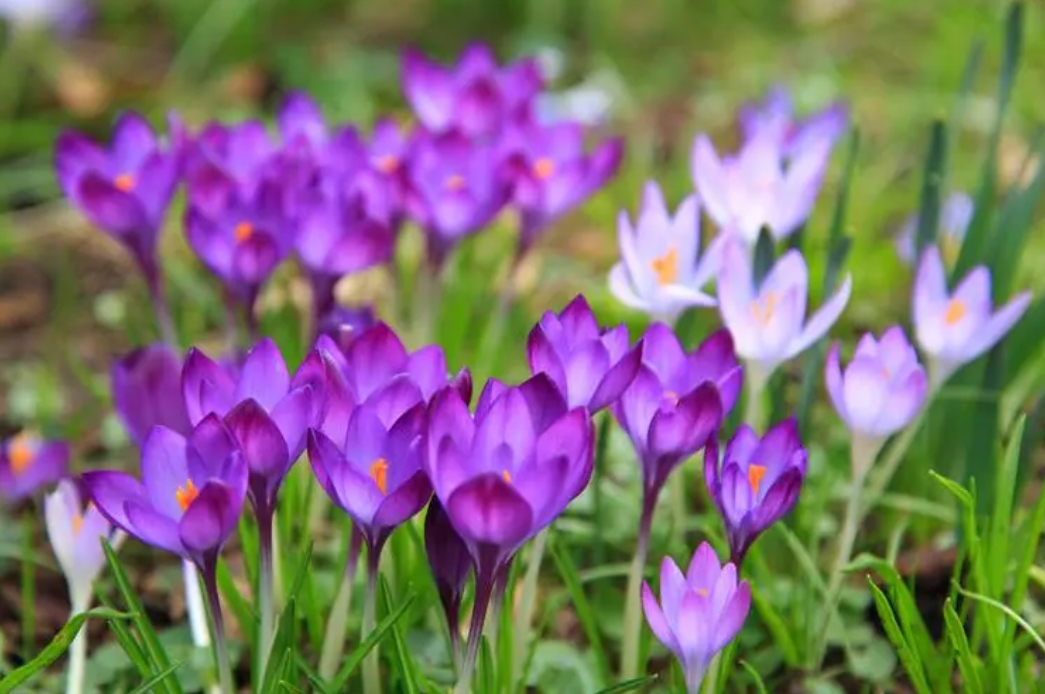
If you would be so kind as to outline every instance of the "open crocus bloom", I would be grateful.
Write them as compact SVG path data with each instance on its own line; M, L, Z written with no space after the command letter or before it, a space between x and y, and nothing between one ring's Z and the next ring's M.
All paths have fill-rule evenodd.
M1021 292L996 312L992 310L990 270L983 266L975 267L962 281L952 293L948 291L944 267L938 248L930 247L924 251L915 281L913 301L913 315L917 340L928 360L930 380L934 387L942 384L961 366L977 358L997 343L1023 315L1030 303L1030 292Z
M787 157L799 156L805 151L822 143L834 144L848 127L849 113L845 104L836 102L813 114L804 121L799 121L795 117L792 99L787 89L781 86L774 86L768 93L764 101L760 103L749 103L741 107L739 114L739 122L745 141L767 136L778 143Z
M709 544L704 541L693 555L687 571L684 575L674 561L667 557L662 561L659 603L648 583L642 583L642 602L647 621L656 638L677 657L685 674L686 687L688 694L698 694L704 675L714 656L734 639L746 620L751 602L750 588L746 581L739 581L735 564L728 563L723 566Z
M45 441L29 432L23 432L0 443L0 500L11 502L18 501L32 495L43 487L56 482L66 474L70 456L70 447L65 441Z
M736 353L744 360L750 372L748 377L767 378L779 364L794 357L822 337L839 317L849 297L852 282L848 276L833 296L806 321L806 309L809 278L805 260L798 250L790 250L777 260L760 286L755 288L749 255L741 243L731 242L726 249L720 271L718 285L720 308L723 320L733 337Z
M110 538L114 528L96 507L88 503L85 507L76 483L68 478L60 481L55 491L46 497L44 504L46 530L59 565L68 583L73 610L80 611L87 609L91 596L93 584L106 563L101 540Z
M741 424L733 438L726 446L723 459L719 460L718 441L710 441L705 451L704 475L709 493L724 520L731 550L731 561L740 567L748 549L761 533L789 512L797 501L806 472L807 453L801 444L796 421L792 418L783 421L768 430L761 439L747 424Z
M942 250L942 255L949 264L957 260L967 230L975 211L974 202L970 196L961 192L954 192L946 198L940 209L939 227L937 241ZM911 266L917 261L916 240L919 214L915 213L905 220L896 239L897 252L901 260Z
M683 200L673 217L669 212L657 183L648 182L644 190L642 204L634 227L625 211L620 213L618 225L618 239L622 259L610 271L609 285L613 294L625 305L644 311L665 322L672 323L684 309L694 306L715 306L715 299L701 291L717 271L723 236L716 237L704 253L700 254L699 206L696 196L689 196Z

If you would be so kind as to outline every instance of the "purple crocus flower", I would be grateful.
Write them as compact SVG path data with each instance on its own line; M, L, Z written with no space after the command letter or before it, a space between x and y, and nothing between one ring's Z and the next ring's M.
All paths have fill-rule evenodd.
M796 120L792 101L789 92L781 85L771 89L762 103L749 103L740 108L739 121L745 141L766 137L777 143L788 158L799 156L804 152L823 143L833 145L848 127L849 109L843 102L835 102L803 121Z
M248 120L231 126L215 123L209 124L195 137L189 139L184 148L184 167L190 205L207 216L217 216L230 205L234 198L249 199L255 195L267 165L279 150L261 121Z
M467 47L454 67L447 68L430 61L418 51L410 49L404 52L402 63L402 82L406 97L419 121L430 131L437 134L455 132L469 138L489 138L500 132L506 122L528 115L534 98L544 85L537 62L527 58L500 68L490 49L484 45L474 44Z
M348 344L356 337L375 325L377 320L373 307L369 306L353 307L347 307L335 305L330 311L320 317L317 327L318 334L327 336L338 344Z
M585 151L583 127L578 122L547 125L525 122L509 129L501 144L507 174L512 183L514 204L521 216L519 253L523 254L530 248L540 233L559 217L581 204L607 182L617 172L623 153L623 142L618 137L604 141L590 154Z
M618 237L621 259L610 272L609 285L613 294L625 305L646 312L664 322L673 323L680 313L688 307L715 306L715 299L701 290L716 273L724 235L718 235L704 253L700 254L699 207L696 196L690 195L683 200L674 216L669 213L659 187L651 180L644 188L642 204L634 226L625 212L621 212L618 224Z
M974 202L970 196L961 192L956 192L949 195L941 206L937 241L942 250L943 258L949 263L956 261L975 210ZM918 215L914 213L905 220L896 238L897 254L906 265L914 265L917 259L916 242Z
M724 520L731 552L731 561L739 568L749 548L761 533L788 513L797 501L806 472L807 452L802 446L796 420L789 418L770 428L761 439L749 425L742 424L725 448L724 458L720 461L718 443L713 437L705 451L704 477L709 493Z
M424 537L426 554L447 621L452 647L456 658L460 637L459 623L461 602L465 585L472 568L472 562L468 549L455 530L438 499L433 497L429 505L425 520Z
M157 239L178 181L177 158L161 146L147 121L138 113L128 112L121 116L115 124L111 148L106 149L79 133L67 130L58 137L55 150L55 162L59 184L67 198L87 216L89 220L121 242L132 254L141 268L153 293L159 291L160 276L156 258Z
M162 426L155 428L142 448L142 481L122 471L92 471L84 474L84 481L97 508L111 523L141 541L193 561L205 572L213 570L222 546L236 528L247 489L247 469L233 435L217 416L211 415L201 421L187 438Z
M708 338L693 352L686 354L672 330L663 324L658 323L651 326L642 339L642 363L633 381L613 407L613 413L631 440L642 468L643 488L643 508L640 532L640 544L647 541L654 508L660 492L669 475L682 461L702 448L712 439L723 419L736 403L744 376L734 354L732 341L727 331L719 331Z
M559 392L543 373L515 388L493 383L485 389L473 418L458 389L448 386L435 395L429 407L428 427L424 445L426 469L436 494L452 525L471 553L476 579L476 596L462 676L465 691L474 665L486 612L495 585L518 549L552 522L587 485L593 470L593 424L584 408L567 410Z
M691 163L692 176L705 209L723 232L737 235L753 248L763 227L768 227L774 239L785 239L800 227L810 215L820 189L830 154L830 143L818 141L794 155L785 165L785 156L780 144L767 136L758 137L745 143L737 154L720 158L707 135L701 135L695 140Z
M85 507L77 483L70 479L62 479L54 491L45 498L44 507L46 531L59 566L66 578L74 613L86 610L91 600L93 584L106 564L106 560L101 543L102 538L112 541L112 526L96 507L89 504Z
M931 386L935 388L943 384L956 369L980 356L996 344L1022 316L1028 307L1031 299L1030 292L1021 292L994 313L992 308L990 271L984 266L975 267L959 284L952 294L948 291L944 266L939 250L934 246L926 249L922 256L915 281L913 301L913 316L917 341L927 358Z
M544 372L556 385L569 407L585 407L593 413L614 403L631 382L641 364L641 346L629 350L630 342L627 327L622 325L606 330L600 328L584 296L579 294L558 314L546 312L530 333L527 344L530 369L533 374Z
M439 267L455 244L465 237L478 232L490 223L510 198L510 184L499 175L499 162L493 147L480 145L456 136L428 137L419 140L409 163L410 194L407 202L411 216L424 228L427 235L429 259L433 266Z
M852 433L854 440L875 453L889 436L906 427L920 410L927 396L927 376L901 327L895 326L886 331L878 341L870 332L859 341L852 361L843 370L840 365L839 346L834 345L828 355L825 371L828 391L835 408Z
M746 581L738 581L737 568L732 562L722 565L711 546L704 541L694 554L685 576L672 559L666 557L661 564L660 602L645 581L642 588L642 602L648 624L658 640L678 658L684 672L687 693L698 694L705 674L714 656L734 639L746 620L751 604L750 587Z
M188 435L191 429L182 394L182 360L174 350L165 344L159 343L137 349L114 362L111 371L112 392L115 409L130 437L138 446L142 445L154 426L163 425L182 435Z
M805 259L797 249L788 251L776 261L759 287L754 286L751 262L745 248L740 243L730 242L725 249L718 280L719 304L723 320L733 337L737 353L745 362L748 377L764 382L781 363L799 354L823 336L838 318L845 306L850 294L851 282L848 276L832 297L806 321L806 309L809 280Z
M44 440L29 432L24 431L0 443L0 500L8 502L16 502L28 497L44 487L55 483L66 474L70 456L70 448L67 442L55 440Z
M33 30L41 26L52 27L64 33L69 33L82 26L90 15L90 11L83 0L0 0L0 16L16 30Z

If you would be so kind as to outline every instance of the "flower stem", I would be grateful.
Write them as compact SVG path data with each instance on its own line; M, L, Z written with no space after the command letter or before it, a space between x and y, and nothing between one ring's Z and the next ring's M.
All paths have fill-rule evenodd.
M414 281L415 287L415 297L413 303L413 315L411 316L416 344L421 345L435 341L435 332L437 313L439 308L441 295L441 267L425 262L417 270Z
M486 615L490 604L496 576L496 569L483 562L477 562L475 569L475 598L469 628L465 657L458 675L458 680L452 694L471 694L471 681L478 657L478 653L481 642Z
M273 513L259 508L257 515L259 538L259 601L260 623L257 645L258 676L264 678L272 646L275 609L274 605L273 576L274 567L273 556Z
M764 371L758 363L749 360L745 364L744 376L746 383L746 396L744 420L757 434L762 429L763 409L763 392L770 374Z
M235 694L235 690L232 675L227 649L222 611L216 577L217 559L216 554L213 558L205 559L201 569L208 600L213 628L213 639L219 676L220 690L222 694Z
M526 571L524 575L519 607L514 620L517 628L517 632L514 647L512 682L522 682L523 669L531 638L532 622L536 604L537 585L541 566L546 547L548 530L544 529L535 539L528 560Z
M152 269L143 268L145 275L155 316L162 341L168 345L178 348L178 340L168 301L167 301L162 274L154 260L150 262Z
M182 567L186 598L186 604L193 644L200 649L209 649L211 644L210 635L208 629L205 604L198 577L198 571L195 564L188 560L183 560Z
M638 676L639 662L639 647L642 633L641 588L648 551L651 523L656 499L646 498L643 503L643 509L633 562L628 575L622 649L621 680L630 680Z
M69 655L69 661L66 686L66 694L81 694L84 690L84 679L88 640L87 625L85 623L70 646ZM87 611L89 604L78 599L74 599L71 611L72 616Z
M327 623L320 660L319 673L322 679L329 681L335 674L344 650L347 623L349 615L362 535L353 526L348 556L347 555L343 579L340 585Z
M377 582L379 574L380 550L371 545L368 549L368 559L366 589L364 601L361 641L365 640L374 629L376 625ZM378 646L375 646L367 655L363 663L363 694L381 694L380 663Z

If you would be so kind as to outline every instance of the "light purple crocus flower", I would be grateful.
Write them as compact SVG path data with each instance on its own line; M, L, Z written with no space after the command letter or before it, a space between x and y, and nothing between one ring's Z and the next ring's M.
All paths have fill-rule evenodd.
M402 81L405 95L419 121L430 131L437 134L455 132L469 138L487 139L499 133L506 122L528 115L533 100L544 84L536 60L527 58L503 67L499 66L490 49L486 45L474 44L467 47L454 67L447 68L430 61L418 51L411 49L404 52L402 63Z
M156 257L157 240L178 181L178 159L160 144L148 122L140 114L129 112L121 116L114 126L111 147L106 149L79 133L68 130L59 136L55 149L55 162L59 184L67 198L86 215L91 222L117 239L129 250L138 263L154 293L159 291L160 275Z
M926 249L922 256L915 281L913 301L913 316L917 341L927 359L931 386L935 388L943 384L958 368L983 354L997 343L1024 314L1031 300L1030 292L1021 292L995 312L992 308L990 271L984 266L975 267L959 284L952 294L948 291L944 265L938 248L934 246Z
M593 413L613 404L630 384L641 364L641 345L631 349L627 327L622 325L606 330L600 328L584 296L579 294L558 314L546 312L530 333L527 345L531 374L546 373L560 390L569 407L585 407Z
M623 142L618 138L606 140L590 153L585 152L585 130L578 122L547 125L525 122L509 128L500 145L507 175L512 183L514 204L521 216L519 255L524 254L546 228L558 218L581 204L601 187L617 172L623 153Z
M141 446L154 426L163 425L182 435L188 435L191 430L182 393L182 359L172 348L162 342L132 351L113 363L111 371L112 394L116 412L134 443Z
M835 102L802 122L795 118L793 104L789 92L783 86L774 86L768 93L764 101L760 103L748 103L741 107L739 114L740 125L745 141L767 136L778 144L788 158L799 156L803 153L824 143L832 146L848 127L849 109L843 102Z
M927 393L927 375L918 360L918 356L901 327L895 326L884 332L879 341L870 332L862 337L851 362L843 369L840 364L839 347L836 343L829 352L825 369L827 389L835 408L852 433L855 450L869 450L868 456L860 457L861 465L868 464L887 438L909 425L924 403ZM856 470L858 475L867 470Z
M733 563L721 564L712 547L705 542L694 552L685 576L672 559L666 557L662 562L659 603L648 583L642 583L642 602L647 621L658 640L676 656L684 671L687 693L699 694L703 678L714 656L734 639L747 619L751 601L750 587L746 581L738 581L737 568Z
M692 176L705 209L723 233L735 234L753 248L763 227L768 227L774 239L784 239L796 231L808 218L819 193L830 154L830 143L819 142L797 153L786 163L782 147L769 136L761 136L746 142L735 155L720 157L708 137L702 134L695 139L691 163Z
M70 599L74 613L88 609L93 591L93 584L106 564L101 539L113 541L113 527L97 508L89 503L85 506L76 482L70 479L62 479L53 493L47 495L44 502L45 526L55 556L68 584Z
M792 417L770 428L761 439L747 424L742 424L725 448L723 459L719 459L719 444L713 437L705 450L704 475L709 494L723 518L727 531L733 564L740 567L748 550L760 534L788 513L797 501L806 472L807 452L802 445L796 421Z
M616 298L629 307L644 311L661 321L672 324L685 308L716 306L716 300L701 290L716 274L724 235L717 235L705 252L700 252L700 214L697 196L691 195L684 199L673 216L669 213L659 186L653 181L646 183L637 220L633 226L626 211L619 214L618 237L621 259L610 271L609 286Z
M57 440L42 440L29 431L24 431L0 443L0 501L16 502L28 497L44 487L55 483L66 474L70 456L70 448L68 442Z
M114 471L92 471L84 474L84 481L97 508L111 523L141 541L193 561L206 573L213 572L222 546L236 528L247 489L247 470L233 435L217 416L211 415L201 421L187 438L162 426L154 429L143 446L141 464L141 481L127 473Z
M822 337L839 317L849 298L852 280L847 276L841 286L827 302L806 321L806 309L809 280L805 259L798 250L789 250L775 262L760 286L754 286L751 262L747 250L738 242L730 242L725 249L718 279L719 305L723 320L733 337L737 355L744 360L747 377L763 383L780 364L796 356Z
M974 202L970 196L961 192L956 192L949 195L941 205L937 241L942 251L943 257L948 264L956 261L975 210ZM918 215L916 212L905 220L896 239L897 254L905 264L914 265L917 259L916 242L918 223Z

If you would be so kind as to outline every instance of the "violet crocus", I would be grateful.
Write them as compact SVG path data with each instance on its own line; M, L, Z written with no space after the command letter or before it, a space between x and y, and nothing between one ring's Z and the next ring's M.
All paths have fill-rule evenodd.
M722 517L727 531L732 563L740 567L748 550L758 536L788 513L797 501L806 474L807 452L802 445L796 419L789 418L769 428L761 438L747 424L742 424L725 448L724 455L720 461L718 442L713 438L705 449L704 477L710 496Z
M437 393L430 404L425 444L425 466L435 492L451 523L471 553L476 580L476 594L466 652L455 692L468 693L487 610L495 587L518 549L552 522L587 485L593 471L593 427L587 411L580 407L569 411L554 385L543 373L514 388L492 383L483 392L474 418L457 388L447 387Z
M59 136L55 148L55 163L58 181L66 197L94 224L123 244L135 259L147 282L164 339L173 343L173 328L164 296L162 275L157 258L158 238L178 181L178 157L160 144L148 122L136 112L127 112L115 122L111 146L107 149L78 132L66 131Z
M410 159L408 176L410 184L407 206L411 215L426 231L429 262L435 268L439 268L453 247L466 236L479 232L491 222L509 200L511 192L510 183L499 175L499 162L496 150L491 146L475 144L459 136L450 135L441 137L428 136L419 140Z
M854 476L860 479L887 438L910 424L922 407L927 397L927 376L902 328L895 326L884 332L879 341L870 332L861 338L851 362L843 369L840 364L839 345L834 345L828 355L825 370L827 388L834 407L851 432L853 439L854 464L861 468L854 471Z
M830 143L819 141L799 152L785 163L785 155L781 145L769 136L760 136L746 142L736 154L720 157L707 135L699 135L695 141L692 154L691 169L696 188L705 210L723 232L740 236L752 250L762 229L767 227L774 239L786 239L807 220L819 193L831 150Z
M111 371L112 396L116 412L134 443L141 446L154 426L163 425L183 435L188 435L191 429L182 394L182 359L169 345L158 343L136 349L113 363Z
M234 691L225 644L224 629L216 576L219 551L237 527L247 490L248 472L234 435L217 416L212 414L200 421L187 438L165 427L156 427L145 442L142 451L140 481L129 473L114 471L92 471L84 474L84 481L97 508L112 524L141 541L195 562L203 577L213 618L222 691Z
M468 549L454 528L448 516L437 498L433 496L425 516L424 538L426 554L440 600L447 622L451 648L455 661L460 658L460 608L466 582L472 569L472 562Z
M618 170L623 153L623 142L618 138L605 140L590 153L585 150L585 130L579 123L563 123L548 125L525 122L509 128L500 143L506 172L512 184L512 201L520 216L519 256L525 254L544 230L557 219L582 203L606 183Z
M942 256L947 263L954 263L957 259L968 228L974 214L975 208L973 200L968 194L961 192L954 192L945 199L940 208L939 227L936 241L942 251ZM917 230L919 221L918 214L913 214L905 220L896 238L897 254L906 265L914 265L917 260L916 243Z
M604 330L600 328L591 309L583 295L578 295L558 314L547 311L530 332L527 344L530 369L533 374L544 372L555 383L569 407L585 407L593 414L614 403L630 384L641 364L641 346L631 349L627 327L623 325Z
M934 246L924 250L918 269L913 294L913 317L917 341L926 357L931 389L937 389L960 367L983 354L997 343L1022 316L1030 304L1031 296L1029 292L1021 292L996 311L992 308L990 271L984 266L977 266L961 281L953 292L949 292L943 263L939 249Z
M700 253L700 211L696 195L686 196L673 216L668 210L658 184L651 181L646 184L640 209L634 226L624 210L619 214L618 237L621 259L612 269L609 276L609 286L615 297L629 307L647 312L656 319L671 324L686 308L716 306L716 300L701 290L716 274L724 235L718 235L704 252Z
M59 440L45 440L28 431L24 431L0 443L0 500L11 503L27 498L43 488L59 481L66 474L70 457L70 448L67 442Z
M739 110L739 122L745 141L767 136L780 145L786 157L794 157L823 143L833 145L849 126L849 109L843 102L835 102L802 121L796 119L791 97L787 89L781 86L772 87L762 103L747 103Z
M405 95L419 121L430 131L437 134L454 132L473 139L491 138L500 132L506 122L528 115L534 99L544 85L536 60L525 58L501 68L491 50L486 45L472 44L463 51L456 65L448 68L433 62L414 49L405 50L402 60L402 84Z
M642 588L642 603L648 624L659 641L676 656L683 670L687 693L699 694L703 679L713 658L735 638L746 620L750 609L751 594L748 582L738 579L737 567L731 563L721 564L712 547L704 541L696 550L684 575L672 559L666 557L661 565L659 602L648 584L644 582Z
M218 216L237 197L244 199L252 198L261 182L266 166L279 150L262 122L253 119L232 125L209 123L196 137L188 138L184 148L183 166L190 204L206 216Z

